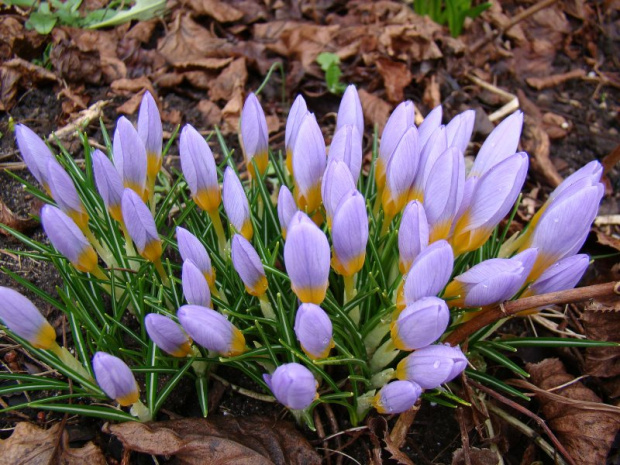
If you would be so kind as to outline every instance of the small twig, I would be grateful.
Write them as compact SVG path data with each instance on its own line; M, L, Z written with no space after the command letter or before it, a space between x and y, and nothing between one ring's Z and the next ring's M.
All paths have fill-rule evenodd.
M258 393L241 387L231 383L226 380L218 375L210 371L209 376L215 379L224 385L231 388L234 391L240 394L260 401L274 403L276 402L276 399L272 396Z
M499 120L515 111L519 108L519 101L517 96L506 91L471 74L467 74L466 77L479 86L502 97L506 102L500 109L489 115L489 121L493 122Z
M339 454L339 456L345 457L349 459L353 462L359 465L361 465L361 463L349 455L339 450L337 450L326 448L317 448L317 450L324 450L330 453L334 453Z
M86 125L90 123L94 119L98 119L102 114L102 109L111 101L105 100L100 100L78 114L80 115L76 119L57 131L53 132L47 139L51 142L54 142L56 138L59 139L64 139L70 136L75 132L82 129Z
M511 317L520 312L530 309L556 304L565 304L620 295L620 282L610 282L607 283L551 293L524 298L504 303L502 312L499 305L481 313L457 328L452 333L448 335L444 342L454 346L463 342L472 334L478 330L488 325L496 322L504 318Z

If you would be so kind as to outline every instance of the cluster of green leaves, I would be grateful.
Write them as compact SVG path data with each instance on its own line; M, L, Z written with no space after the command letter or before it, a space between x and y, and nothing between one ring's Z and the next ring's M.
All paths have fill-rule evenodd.
M317 57L317 62L325 74L325 81L329 92L340 96L346 89L347 85L339 80L342 74L340 66L340 59L338 55L328 52L322 52Z
M457 37L461 34L465 18L469 17L474 19L491 6L489 2L482 3L473 7L473 0L413 0L414 11L420 15L428 15L431 19L439 24L448 26L452 36Z
M33 0L4 0L6 5L32 9L25 27L36 30L40 34L49 34L56 25L60 25L84 28L98 28L118 25L133 20L148 20L163 13L165 6L165 0L137 0L132 7L125 9L126 4L125 0L113 0L106 7L89 12L85 15L81 14L79 10L83 0L51 0L47 1Z

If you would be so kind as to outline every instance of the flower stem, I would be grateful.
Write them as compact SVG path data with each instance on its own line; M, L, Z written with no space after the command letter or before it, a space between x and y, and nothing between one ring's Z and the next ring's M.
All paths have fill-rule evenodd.
M209 210L208 214L211 219L214 229L218 239L218 246L221 258L222 257L223 259L226 255L226 247L227 241L223 226L220 218L218 210L210 211Z
M116 267L117 265L115 260L111 253L105 248L101 244L96 238L87 226L82 231L91 244L108 267Z
M141 422L147 422L152 420L152 414L150 410L139 400L133 404L129 412L134 416L138 417Z
M349 276L343 276L344 282L344 302L345 304L351 301L356 296L357 292L355 288L355 274ZM355 306L349 313L349 316L353 321L358 326L360 318L360 313L359 306Z
M259 299L261 310L263 314L264 317L269 319L276 320L277 320L276 315L271 304L266 295L267 294L262 294L262 295L258 297Z
M162 280L163 285L168 287L170 284L170 282L161 261L161 258L157 258L153 263Z

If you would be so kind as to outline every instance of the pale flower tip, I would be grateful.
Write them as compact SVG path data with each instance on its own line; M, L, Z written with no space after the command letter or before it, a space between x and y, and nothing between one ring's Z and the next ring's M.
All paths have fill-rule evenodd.
M191 351L191 341L180 326L171 319L163 315L151 313L145 317L145 327L149 336L156 346L165 352L175 357L186 357Z
M160 113L156 101L147 89L143 95L139 111L137 126L138 133L145 147L147 155L147 171L149 176L155 176L161 167L161 160L163 140L163 131Z
M338 129L347 124L352 124L357 128L360 138L364 132L364 123L362 106L356 86L352 84L347 87L344 93L339 107L337 119L337 127Z
M278 194L277 213L283 237L286 238L288 226L292 218L298 210L293 195L286 185L281 186Z
M230 223L237 232L242 234L248 240L252 238L253 233L253 229L251 221L251 215L249 203L245 191L241 182L231 167L227 167L224 174L222 193L222 200L226 214Z
M399 265L402 274L406 273L415 259L419 254L429 243L429 225L423 205L418 201L413 201L408 203L404 210L401 220L398 232Z
M405 412L413 407L422 393L422 389L417 383L403 380L398 380L386 384L373 399L372 403L379 413L384 414L397 414Z
M351 276L360 271L363 266L369 234L368 216L364 197L356 190L352 190L342 199L336 211L332 223L332 239L334 256L337 261L336 271L345 276Z
M397 319L393 324L391 330L392 339L396 347L402 350L413 350L422 348L431 344L438 340L447 328L450 320L450 312L447 305L444 300L436 297L425 297L407 306L399 315Z
M321 200L320 190L322 177L326 167L326 149L324 139L320 128L313 114L307 114L301 124L297 134L294 150L295 154L292 161L296 191L296 198L299 209L312 213L320 206Z
M47 171L48 187L54 199L60 208L75 221L78 226L83 230L87 225L89 219L78 193L72 180L62 166L53 158L48 161Z
M152 262L158 261L162 253L162 247L153 217L149 209L139 196L132 189L125 189L122 196L121 205L122 213L125 225L141 256Z
M27 167L38 182L46 189L48 188L47 171L48 160L55 159L52 153L43 140L33 131L24 124L17 124L15 127L15 135L18 148Z
M440 240L423 249L414 261L407 275L404 285L404 301L409 304L414 302L424 297L435 296L445 287L452 273L454 261L454 256L450 244L443 240Z
M425 347L417 350L408 356L399 363L396 370L396 375L398 379L417 383L422 389L433 389L452 380L462 372L467 366L467 359L459 347L452 347L440 344Z
M331 160L328 164L323 176L321 187L321 192L322 200L327 216L329 224L333 219L334 213L339 206L342 200L347 194L355 189L355 181L348 166L344 161L338 160Z
M287 363L279 366L269 378L265 377L264 378L277 400L288 408L295 410L302 410L310 406L317 397L317 382L311 372L303 365L296 363Z
M122 215L119 215L123 190L123 184L120 176L109 158L101 151L98 149L92 153L92 162L95 184L98 191L103 200L106 207L116 221L122 221Z
M191 260L205 276L210 286L215 282L215 272L212 266L211 260L206 249L199 239L186 229L178 226L176 229L177 238L177 242L180 254L183 261Z
M319 359L326 358L329 354L330 350L334 345L332 324L328 315L318 305L306 303L301 305L297 311L294 328L296 336L306 354L312 359Z
M183 293L188 303L194 305L198 305L211 308L212 304L211 295L208 282L204 274L192 260L193 259L189 258L184 261L182 268L182 285Z
M190 337L197 343L209 350L211 350L225 356L232 356L239 355L245 351L245 340L243 334L221 314L209 308L195 305L184 305L177 311L177 316L183 328Z
M113 138L113 152L114 164L122 178L124 186L132 189L143 198L146 187L147 163L147 155L145 146L137 131L131 123L126 117L123 116L118 119L116 128Z
M258 254L250 242L241 235L237 234L233 237L231 244L231 255L233 266L239 275L245 286L247 292L252 295L257 296L263 295L267 290L268 285L263 265Z
M136 403L139 399L139 392L137 383L133 374L127 364L119 358L104 352L97 352L94 356L92 362L93 369L97 383L107 396L115 400L122 406L128 406Z
M529 291L532 295L537 295L560 291L574 288L580 280L585 272L589 264L589 255L579 254L562 259L545 270L535 282L531 284Z
M251 92L246 99L241 114L241 135L246 164L249 172L254 176L254 171L253 160L256 164L260 175L263 175L267 168L268 160L268 131L266 119L264 112L255 94Z
M349 169L353 178L354 184L356 184L360 175L363 155L362 138L359 134L355 125L347 124L338 129L334 135L329 149L328 164L332 161L339 160L345 163Z

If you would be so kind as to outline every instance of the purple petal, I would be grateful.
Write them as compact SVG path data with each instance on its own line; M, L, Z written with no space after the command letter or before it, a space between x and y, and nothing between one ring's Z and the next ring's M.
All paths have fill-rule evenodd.
M333 333L331 320L328 316L318 305L307 303L301 305L297 311L294 328L296 336L306 354L313 359L321 359L327 357L330 350L334 345L332 337Z
M382 200L386 216L393 217L403 209L407 200L410 190L414 182L419 162L419 150L417 129L412 125L405 133L399 142L392 155L386 169L386 182Z
M518 143L520 138L523 125L523 112L517 111L503 120L489 135L481 147L477 155L469 175L480 177L493 167L517 151Z
M139 111L137 126L138 133L145 147L148 161L148 173L153 176L158 172L161 166L161 162L163 139L163 132L160 114L155 100L148 90L143 95Z
M151 313L145 317L145 327L149 336L156 346L165 352L176 357L184 357L188 355L191 349L191 341L180 326L171 319L163 315Z
M49 159L47 170L48 177L49 189L54 199L61 210L71 216L85 214L84 208L74 184L71 178L60 164L54 159Z
M231 167L227 167L224 173L222 196L224 207L228 220L233 226L237 232L241 233L247 239L251 239L253 234L253 229L250 217L250 209L246 194L240 180Z
M349 85L344 93L339 107L336 126L339 129L348 124L355 125L361 138L364 131L364 124L362 107L356 87L353 85Z
M346 162L335 160L329 163L323 177L321 187L321 192L323 204L325 208L328 220L331 221L335 212L343 198L346 194L355 189L355 182Z
M396 371L396 375L399 379L417 383L424 389L433 389L453 379L465 369L467 365L467 360L459 347L452 347L445 345L432 345L417 350L404 359L399 363Z
M292 194L287 186L283 185L279 189L277 208L278 216L283 237L286 238L289 222L298 210Z
M376 396L373 403L379 413L384 414L397 414L402 413L410 409L414 406L422 392L422 388L416 383L403 380L400 380L391 382L383 387Z
M333 160L339 160L344 162L348 167L353 177L354 184L356 184L360 174L361 170L363 154L362 151L362 139L355 126L349 124L342 127L336 131L329 149L328 164Z
M408 203L404 210L400 224L398 233L399 265L402 274L406 273L415 259L419 254L429 243L429 227L424 208L421 203L417 201L413 201Z
M288 363L278 367L271 376L269 385L274 395L278 401L290 409L301 410L310 406L317 397L317 383L311 372L304 366L297 363Z
M450 312L444 300L436 297L425 297L407 306L399 315L391 330L392 338L396 347L402 350L410 350L419 349L433 343L439 339L448 327L450 316Z
M252 295L258 296L262 295L266 292L268 283L267 282L264 268L259 256L253 246L242 236L236 233L231 242L231 254L233 266L239 275L245 286L247 291Z
M192 234L187 230L181 227L177 227L176 230L178 246L181 257L184 261L191 260L208 280L211 275L214 279L214 272L210 258L204 246L197 237Z
M97 189L105 204L107 209L113 211L120 211L123 188L122 180L111 161L104 153L97 149L92 153L94 179ZM120 220L120 217L115 217L116 220Z
M407 275L404 287L405 302L408 304L412 303L424 297L433 296L437 295L446 285L452 272L454 259L452 249L448 243L442 239L425 248L414 261Z
M551 202L565 195L566 190L575 191L585 187L597 184L599 182L603 172L602 164L595 160L590 162L569 176L550 194L548 202ZM576 185L580 186L575 190L573 190Z
M256 158L256 162L262 175L266 168L266 164L268 151L268 131L267 124L264 112L257 98L254 93L250 93L247 97L241 113L241 135L246 165L250 171L253 171L252 159Z
M48 185L47 174L47 167L50 159L56 160L54 156L46 144L36 133L26 126L18 123L15 127L15 133L17 145L24 160L29 170L39 183L47 189Z
M183 293L188 304L212 308L211 294L209 288L209 286L204 274L190 258L184 261L182 268L182 285Z
M447 138L449 147L455 147L460 150L461 153L465 153L466 150L473 131L475 120L475 110L467 110L454 117L446 126Z
M295 139L303 118L308 112L306 103L302 95L298 95L292 105L287 119L285 131L285 146L287 153L287 157L292 155L288 152L292 152L295 143Z
M435 131L439 127L440 127L443 115L443 110L440 104L429 113L419 127L419 139L420 147L424 147L431 136Z
M221 314L209 308L193 305L185 305L179 309L177 315L182 326L189 336L196 342L207 349L214 351L226 356L232 356L241 354L245 349L245 340L242 333L234 326Z
M346 276L351 276L361 270L364 262L369 233L368 217L364 197L356 190L351 190L342 200L334 215L332 226L332 239L334 256L338 264L335 270Z
M589 264L589 256L584 254L579 254L573 256L567 257L559 261L547 268L535 282L530 287L530 294L537 295L571 289L575 287L585 272Z
M145 147L136 130L129 120L125 117L120 117L117 122L117 126L113 138L113 153L114 163L123 180L124 186L133 190L142 197L146 186L147 160L147 156Z
M17 291L7 287L0 287L0 319L13 333L26 340L38 348L48 349L55 343L56 335L55 331L31 301Z
M313 114L307 114L301 124L298 132L293 151L295 155L292 162L296 188L297 203L301 209L310 212L314 211L320 205L320 193L321 181L326 165L326 155L324 139L315 117Z
M158 235L155 222L148 207L144 203L140 197L132 189L124 189L121 203L123 218L128 231L140 254L153 261L161 256L161 242ZM157 250L157 244L159 244L159 248Z
M121 359L104 352L97 352L92 359L92 366L97 382L106 395L115 400L123 406L131 405L139 400L139 390L134 376L130 369Z
M433 132L428 141L423 147L420 153L420 159L418 168L410 197L422 201L424 194L424 189L431 171L438 159L448 148L447 143L446 131L444 126L440 126Z
M415 107L412 101L408 100L399 104L390 116L384 128L381 138L379 149L379 154L379 158L386 167L398 143L409 128L415 126Z

